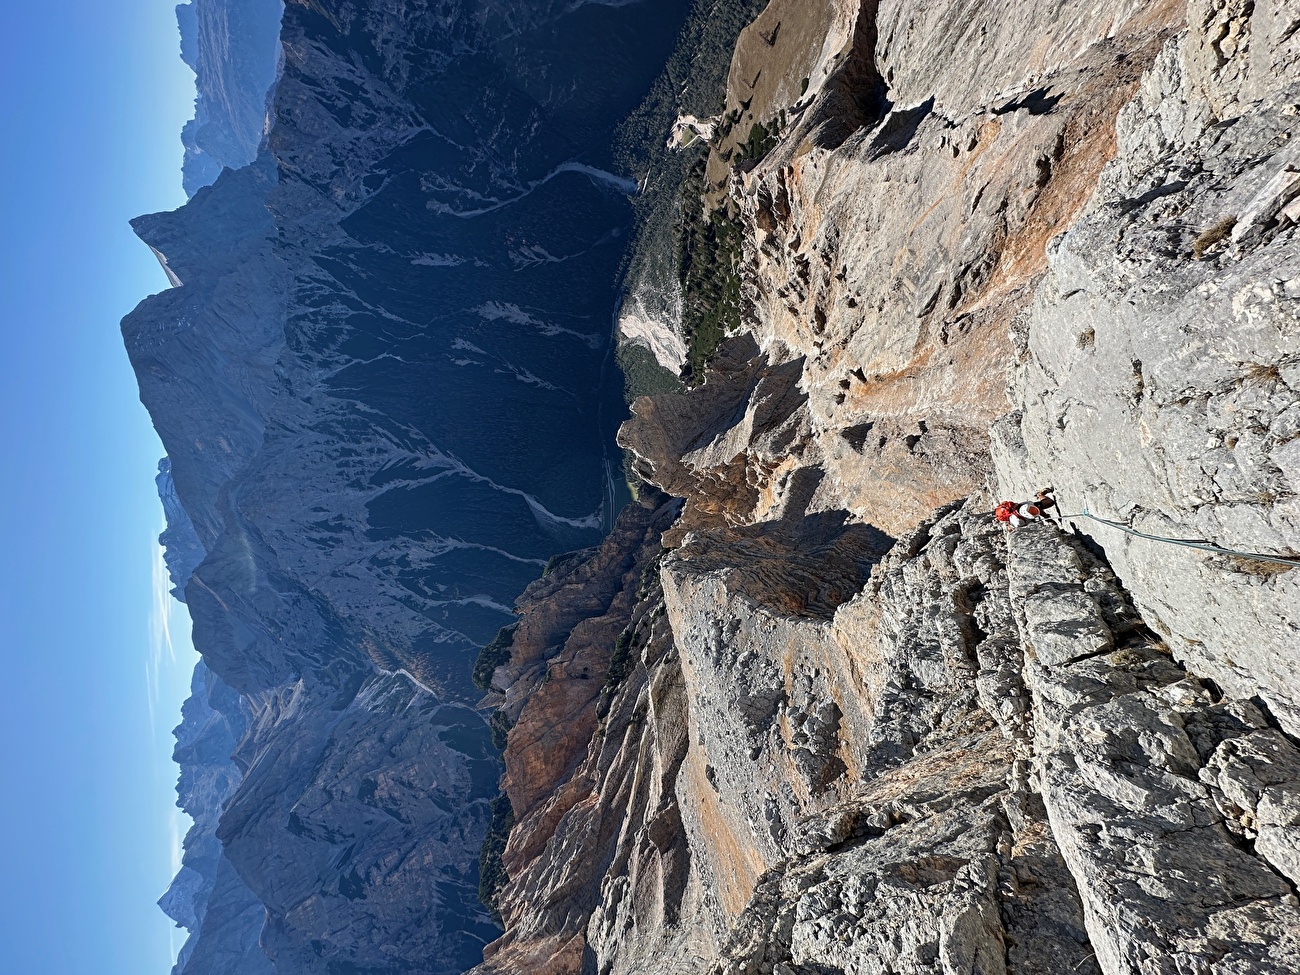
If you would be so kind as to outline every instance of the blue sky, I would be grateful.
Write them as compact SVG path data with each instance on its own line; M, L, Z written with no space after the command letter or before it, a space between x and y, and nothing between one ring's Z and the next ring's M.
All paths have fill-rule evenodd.
M152 481L161 448L141 407L117 324L140 298L167 285L150 252L129 233L129 217L182 204L179 129L192 110L193 78L179 60L173 0L66 0L7 5L0 60L0 186L3 190L0 266L0 326L8 362L0 392L2 431L0 615L4 681L0 818L7 870L0 896L0 949L5 970L23 975L146 975L169 970L172 926L153 904L170 879L175 828L170 738L193 659L186 647L167 650L158 591L156 536L162 519ZM171 618L172 638L186 642L184 613Z

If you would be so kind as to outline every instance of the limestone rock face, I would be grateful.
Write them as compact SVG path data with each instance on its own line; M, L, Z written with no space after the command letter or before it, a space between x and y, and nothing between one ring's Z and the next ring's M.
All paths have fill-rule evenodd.
M1300 902L1294 897L1297 745L1253 703L1229 697L1188 673L1144 622L1111 569L1078 540L1045 523L1009 536L987 517L987 496L946 507L881 558L842 527L818 537L695 534L666 558L633 614L634 677L614 687L584 763L549 801L563 813L557 826L534 814L510 844L529 856L510 866L507 935L481 971L714 971L731 975L804 971L894 972L1287 972L1299 962ZM811 610L754 598L801 581L800 563L811 556L829 566L823 579L855 589L850 561L871 574L858 593Z
M995 450L1000 478L1012 494L1039 482L1054 483L1072 513L1085 509L1159 536L1204 539L1228 549L1300 557L1300 388L1300 257L1294 200L1300 197L1300 65L1277 31L1278 17L1294 26L1298 19L1282 5L1258 4L1251 15L1196 14L1184 36L1169 42L1116 126L1120 155L1106 170L1084 216L1048 249L1048 273L1017 335L1024 344L1012 395L1019 412L996 428ZM1292 735L1300 730L1300 689L1294 674L1300 640L1300 574L1283 567L1149 542L1082 520L1078 526L1102 544L1150 624L1172 641L1181 659L1239 697L1259 695ZM1223 63L1232 36L1237 52Z
M659 539L680 506L663 497L657 507L631 505L623 511L613 532L597 550L579 553L556 566L521 596L510 661L497 668L491 683L511 724L503 785L516 821L502 859L509 878L496 900L508 933L486 950L480 973L580 971L593 948L612 960L630 956L632 963L619 971L637 971L647 957L680 958L684 947L671 934L690 880L691 860L673 790L686 744L686 710L679 659L665 615L658 577Z
M1257 792L1239 791L1239 807L1220 790L1236 776L1257 781L1256 767L1267 781L1292 782L1300 751L1249 702L1222 698L1169 657L1168 648L1143 630L1111 574L1071 547L1059 544L1050 529L1014 535L1007 570L1028 653L1026 673L1034 698L1035 762L1052 831L1077 881L1097 959L1105 972L1196 970L1284 973L1300 965L1300 908L1288 870L1294 857L1270 851L1270 841L1250 843L1249 809ZM1063 636L1073 645L1060 653Z
M1113 2L1067 7L994 3L916 5L887 3L836 4L836 16L804 94L788 109L785 139L736 186L751 230L745 275L754 303L754 336L771 361L803 360L799 386L807 398L808 430L800 446L826 473L818 505L843 508L889 532L903 531L937 506L980 487L988 470L988 424L1006 412L1007 325L1028 304L1043 268L1045 242L1069 226L1091 195L1101 170L1115 152L1114 119L1180 20L1180 5Z
M1297 578L1297 568L1137 539L1085 518L1006 531L989 516L996 502L1054 484L1066 514L1090 511L1159 534L1285 557L1300 556L1294 468L1300 246L1299 15L1285 3L774 3L737 45L724 120L767 125L779 138L762 160L733 165L736 138L720 125L710 165L742 212L748 321L719 351L704 381L683 393L640 399L619 437L640 477L684 502L628 626L606 653L632 653L634 675L611 688L579 771L534 809L567 797L558 826L534 816L510 846L530 855L507 865L510 916L484 972L627 972L747 975L1283 973L1300 969ZM524 673L525 653L497 674Z
M896 624L875 640L893 658L866 734L877 746L873 777L849 799L802 821L794 831L790 858L765 877L722 951L720 972L791 970L993 972L1105 971L1287 971L1296 965L1297 900L1285 872L1290 859L1239 842L1252 798L1242 794L1241 806L1215 797L1220 755L1242 756L1239 775L1255 781L1248 795L1260 795L1263 781L1287 781L1296 746L1249 703L1220 698L1171 660L1166 647L1145 628L1113 574L1078 544L1048 525L1029 529L1003 540L976 499L908 537L878 568L860 602L878 601ZM955 605L929 602L926 591L964 594ZM855 603L836 613L836 625L850 628ZM1263 780L1245 770L1259 762Z
M863 592L839 608L830 622L832 641L852 656L861 710L846 716L833 739L846 763L834 790L810 790L775 859L724 943L716 970L729 973L826 967L842 971L1049 971L1052 964L1092 971L1082 908L1031 781L1028 735L1029 693L1018 676L1023 665L1020 633L1011 604L1003 538L984 516L982 499L972 499L908 535L875 568Z

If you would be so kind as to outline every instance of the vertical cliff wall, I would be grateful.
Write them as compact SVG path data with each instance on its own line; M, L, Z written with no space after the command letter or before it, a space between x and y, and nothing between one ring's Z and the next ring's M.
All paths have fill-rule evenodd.
M1300 965L1297 847L1300 833L1300 758L1294 718L1297 568L1139 540L1084 518L1007 533L990 518L994 503L1054 484L1067 514L1090 510L1153 533L1290 558L1300 557L1293 468L1300 182L1294 151L1300 95L1300 16L1284 3L773 3L736 44L725 111L710 139L709 192L733 214L743 247L733 272L744 303L742 323L687 392L640 399L620 435L654 509L667 493L682 506L656 546L614 539L522 602L520 630L555 633L521 643L493 678L512 727L504 759L516 824L506 844L498 901L507 931L486 953L483 975L530 972L907 973L1285 973ZM571 733L540 762L538 729L556 718ZM602 593L593 621L566 617L566 605Z
M1116 125L1118 156L1103 174L1086 214L1048 249L1047 274L1015 336L1019 347L1012 400L1018 412L998 427L998 475L1012 490L1051 474L1071 501L1155 535L1202 537L1233 550L1300 555L1300 372L1300 255L1293 234L1300 212L1300 147L1296 114L1300 91L1299 17L1281 4L1255 4L1251 12L1193 2L1187 35L1168 44ZM1300 638L1300 577L1281 566L1224 557L1212 559L1083 526L1101 541L1147 618L1198 671L1239 697L1259 697L1292 734L1300 733L1300 690L1293 675Z
M599 542L621 502L612 437L620 391L609 347L617 274L630 221L630 182L612 172L610 136L662 69L684 4L455 3L438 4L248 3L199 0L181 9L183 53L198 73L200 102L186 136L188 205L136 220L136 232L159 255L175 287L143 302L121 325L142 395L169 455L163 477L169 565L194 621L194 644L205 660L178 734L181 804L195 816L182 871L163 906L191 932L177 972L462 972L499 931L477 898L477 863L501 769L469 678L475 652L511 617L514 599L556 553Z

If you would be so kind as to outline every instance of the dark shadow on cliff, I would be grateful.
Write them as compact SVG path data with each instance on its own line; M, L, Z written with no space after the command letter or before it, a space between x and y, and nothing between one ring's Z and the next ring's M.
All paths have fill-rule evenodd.
M860 593L874 565L891 549L895 539L872 525L851 522L849 512L838 510L796 515L748 526L724 528L702 533L677 552L676 558L689 563L691 573L726 571L728 589L747 595L757 605L778 615L830 619L838 607Z
M809 141L817 147L828 150L838 149L856 132L881 118L888 109L887 86L876 64L878 1L868 0L863 5L849 52L839 68L827 82L811 108L805 125Z
M1059 93L1052 93L1046 88L1040 88L1030 93L993 109L995 115L1003 115L1022 110L1028 111L1031 115L1038 116L1050 113L1063 96Z
M935 97L931 97L914 108L895 111L891 108L880 127L873 136L867 154L867 158L874 159L905 150L912 142L923 120L933 112Z

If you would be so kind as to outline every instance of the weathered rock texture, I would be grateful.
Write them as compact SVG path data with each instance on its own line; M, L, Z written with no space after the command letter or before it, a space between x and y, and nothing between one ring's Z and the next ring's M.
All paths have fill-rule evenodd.
M511 836L502 902L508 933L489 953L482 972L676 971L761 972L1288 972L1300 963L1300 905L1295 894L1299 749L1256 705L1230 698L1187 672L1141 618L1110 568L1079 541L1046 524L1008 536L987 517L987 496L950 506L896 544L854 596L874 551L857 547L851 528L779 539L751 528L705 552L702 534L662 560L659 588L642 573L642 602L632 611L629 676L604 696L584 695L600 723L584 759L544 798L523 795L526 825ZM810 556L829 568L816 576L827 594L821 608L792 606L779 592L808 584L802 567ZM561 667L538 700L569 700L581 676ZM506 763L522 771L536 733L512 734ZM550 714L547 728L580 724L583 714ZM573 637L555 659L572 660Z
M656 508L629 506L602 547L564 562L523 594L510 663L497 670L492 688L505 690L504 713L512 719L503 785L517 819L502 861L511 879L497 900L509 934L486 951L485 971L559 972L579 970L588 952L587 920L601 905L606 884L634 885L636 914L620 918L608 947L640 956L625 940L623 926L640 921L657 943L645 947L656 952L674 947L666 930L678 909L690 862L672 792L686 731L679 665L666 622L658 582L659 536L671 522L678 505L667 500Z
M997 495L1023 497L1054 481L1066 509L1135 519L1142 529L1283 556L1300 554L1297 508L1300 164L1292 136L1300 120L1300 12L1283 3L773 2L737 46L727 103L743 120L737 137L719 129L711 162L743 212L749 321L719 352L705 382L683 394L641 399L620 435L641 478L685 502L673 526L630 563L616 538L580 564L574 598L559 583L519 608L533 633L494 678L511 714L506 785L520 823L507 846L503 938L488 949L482 973L716 973L728 975L1285 973L1300 969L1297 569L1139 540L1083 519L1071 531L1046 522L1008 534L989 517ZM767 123L781 138L759 163L726 168L751 123ZM596 638L621 679L599 695L582 688L573 664L599 672ZM564 615L573 598L598 602L590 629ZM537 682L542 660L556 660L560 688ZM619 567L603 583L592 575L602 559Z
M1114 155L1114 119L1179 21L1179 4L1010 5L990 2L959 5L839 4L833 30L807 74L810 88L792 108L786 138L737 188L753 233L749 267L758 342L773 360L804 358L799 387L807 396L806 466L819 465L827 474L817 506L843 508L891 533L912 525L935 506L978 488L988 470L988 424L1006 412L1007 323L1028 303L1044 265L1044 246L1084 207L1105 163Z
M476 650L513 617L510 605L556 553L599 542L618 512L613 408L622 406L608 335L634 185L612 171L611 131L638 103L672 48L685 0L625 4L475 0L436 3L318 0L196 0L180 10L183 55L199 75L195 121L185 130L187 206L133 223L168 271L173 288L145 300L121 325L142 397L169 455L158 482L168 514L168 567L194 621L194 644L205 660L177 736L181 803L196 819L165 909L191 931L176 974L453 975L474 965L500 929L478 899L478 861L502 767L470 677Z
M1300 556L1300 205L1300 13L1286 3L1256 3L1250 15L1232 5L1192 3L1187 34L1169 42L1116 126L1119 157L1106 169L1085 214L1048 249L1048 272L1016 333L1019 352L1013 400L1019 411L997 428L1000 479L1013 491L1052 478L1073 512L1089 510L1160 536L1198 537L1235 550ZM1150 624L1170 640L1181 659L1237 697L1260 696L1291 734L1300 734L1300 684L1295 677L1300 635L1300 572L1133 539L1083 522L1079 527L1097 536Z

